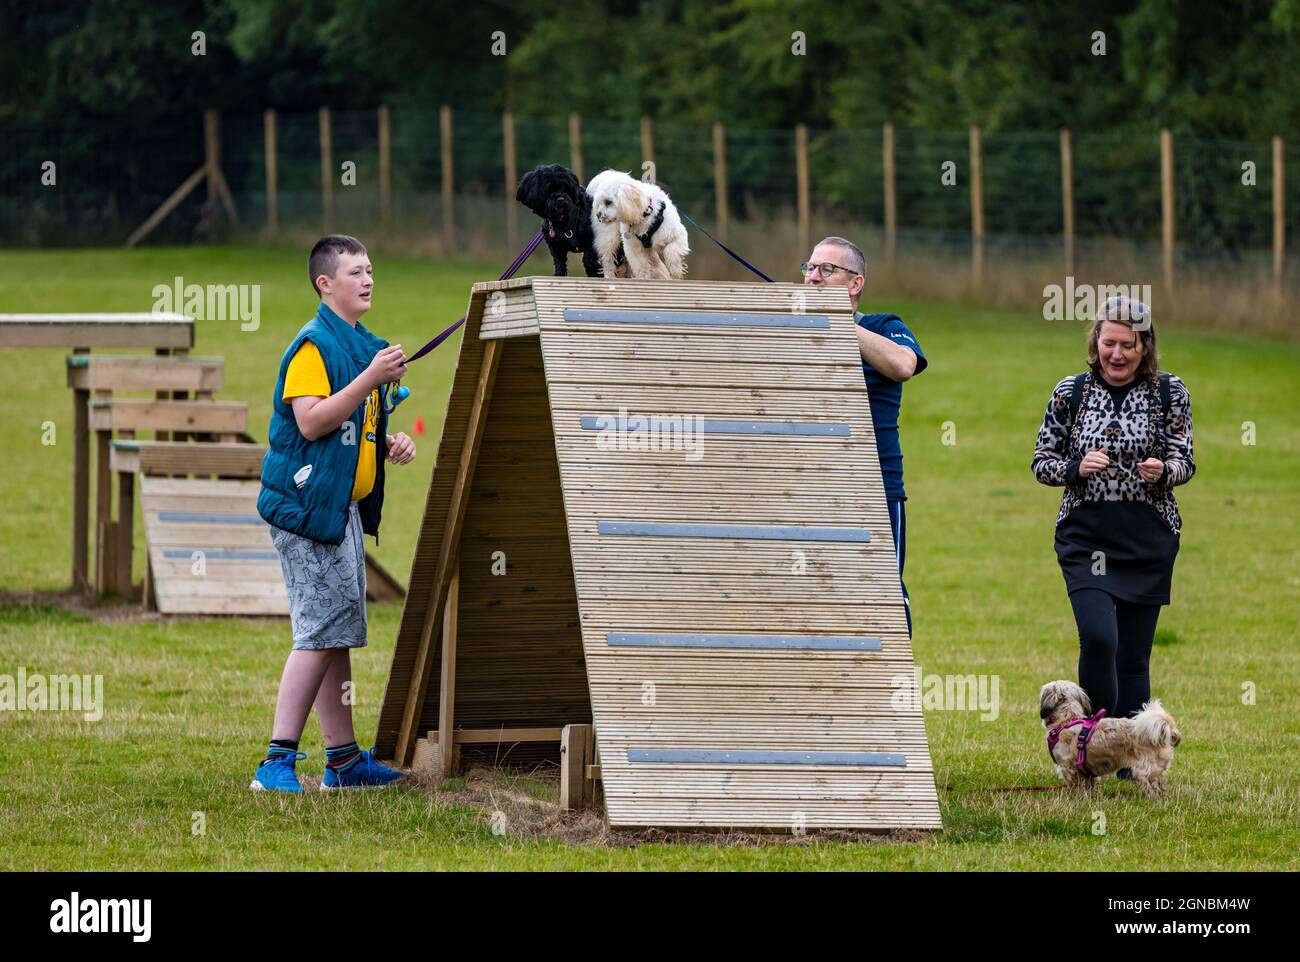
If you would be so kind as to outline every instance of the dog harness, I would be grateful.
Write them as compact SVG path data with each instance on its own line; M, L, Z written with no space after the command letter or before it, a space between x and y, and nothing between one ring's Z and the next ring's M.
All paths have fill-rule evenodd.
M636 235L646 249L651 248L654 235L662 225L664 219L665 203L661 201L657 212L654 219L649 228L644 234ZM644 212L647 216L650 212L649 208Z
M1081 717L1070 719L1049 730L1047 734L1047 745L1050 756L1055 763L1054 749L1060 739L1060 735L1064 730L1077 725L1082 727L1077 739L1077 750L1075 766L1082 774L1089 778L1096 777L1086 764L1086 749L1096 727L1106 713L1106 709L1102 708L1089 718Z
M567 243L566 245L571 252L581 252L582 248L576 243L574 230L567 230L563 232L563 238ZM544 226L547 236L552 239L557 239L557 230L548 220L544 222Z

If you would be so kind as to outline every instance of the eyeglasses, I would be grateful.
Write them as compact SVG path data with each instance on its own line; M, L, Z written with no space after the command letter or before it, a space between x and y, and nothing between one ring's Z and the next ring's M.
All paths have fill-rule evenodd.
M844 267L827 262L816 264L808 262L804 262L800 266L801 273L806 276L814 270L817 270L822 278L829 278L833 275L835 271L842 271L857 276L863 276L858 272L854 271Z

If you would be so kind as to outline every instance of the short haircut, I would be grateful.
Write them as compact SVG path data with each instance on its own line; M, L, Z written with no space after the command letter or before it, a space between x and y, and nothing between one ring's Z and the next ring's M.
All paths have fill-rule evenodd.
M867 271L867 266L864 254L858 246L843 237L829 236L820 240L816 246L827 245L833 245L841 248L845 253L847 263L840 265L856 272L862 276L865 282Z
M332 278L338 269L339 255L344 254L359 255L368 253L366 248L357 238L347 235L328 235L319 239L313 247L309 257L309 281L319 298L320 292L316 285L316 278L322 274Z

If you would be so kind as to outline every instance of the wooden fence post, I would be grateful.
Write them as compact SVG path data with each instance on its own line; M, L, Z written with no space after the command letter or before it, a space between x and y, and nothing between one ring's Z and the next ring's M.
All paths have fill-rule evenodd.
M1071 134L1068 128L1061 128L1060 135L1061 176L1062 191L1063 235L1066 272L1068 276L1073 276L1075 263L1074 256L1075 226L1074 220L1073 165Z
M330 109L322 106L318 112L319 123L320 163L324 231L328 233L332 230L334 219L332 150L332 129Z
M720 239L725 243L728 239L729 216L727 189L726 142L725 127L716 121L713 125L713 145L715 204L715 218Z
M1276 135L1273 139L1273 277L1275 289L1280 294L1284 278L1285 264L1285 166L1284 140Z
M502 116L506 215L506 227L507 247L510 252L516 251L518 228L518 205L515 200L515 193L518 181L514 117L512 111L506 110Z
M1174 160L1172 132L1166 128L1161 131L1162 236L1163 276L1165 291L1168 296L1172 297L1174 289L1174 255L1175 233L1174 184Z
M440 125L442 180L442 230L444 253L450 254L455 244L454 201L453 136L452 110L449 105L443 105L440 110Z
M570 148L570 166L580 183L585 183L583 167L582 128L580 114L574 112L569 114L568 125Z
M238 226L239 220L232 196L222 170L220 140L220 114L215 110L204 110L205 162L209 203L214 197L220 201L232 225Z
M215 179L212 175L213 169L219 165L220 150L219 137L219 119L215 110L205 109L203 113L205 164L207 169L206 192L206 200L209 205L217 198L218 194Z
M267 227L269 234L274 235L278 233L278 171L276 113L274 109L266 109L264 113L264 137Z
M798 222L801 256L807 256L811 248L810 195L810 182L808 154L808 129L804 123L796 126L796 158Z
M644 114L641 118L640 127L642 158L641 176L644 177L646 169L644 165L649 162L653 170L654 162L654 151L653 128L651 118ZM654 183L658 181L657 170L653 177Z
M893 266L896 256L897 218L896 199L894 127L892 123L885 123L883 127L882 143L885 235L886 261Z
M973 274L976 284L982 283L984 270L984 219L982 187L982 158L981 131L978 126L971 126L969 134L970 170L971 185L970 190Z
M381 231L387 235L391 230L391 126L389 106L381 105L378 109L378 147L380 215Z

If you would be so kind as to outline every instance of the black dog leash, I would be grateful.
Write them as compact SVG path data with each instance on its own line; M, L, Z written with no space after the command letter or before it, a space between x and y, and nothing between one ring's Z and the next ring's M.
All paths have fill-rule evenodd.
M732 250L712 235L683 211L679 207L678 210L682 217L703 233L730 256L766 282L773 283L773 279Z

